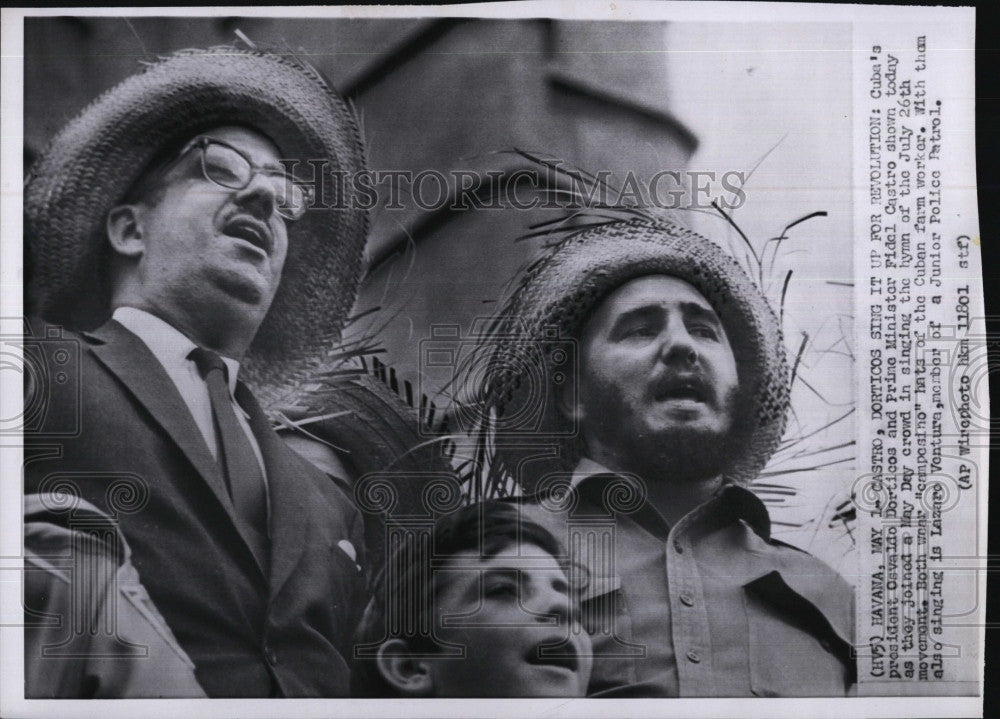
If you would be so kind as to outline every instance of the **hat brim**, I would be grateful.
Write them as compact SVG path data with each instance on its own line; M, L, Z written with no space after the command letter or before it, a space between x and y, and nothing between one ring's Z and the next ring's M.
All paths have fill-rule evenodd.
M232 48L177 53L124 80L89 105L56 136L30 174L25 187L26 235L33 279L32 296L37 298L41 316L74 329L91 329L109 317L108 250L105 226L108 209L120 203L147 165L166 148L179 145L200 132L224 124L254 128L274 141L285 159L319 160L326 189L343 186L334 184L335 173L353 173L364 169L363 145L355 116L315 71L288 57ZM368 222L367 212L351 205L350 198L338 197L335 208L311 208L302 219L289 225L289 249L278 293L250 348L245 365L249 378L259 384L280 376L281 366L295 356L309 353L336 340L357 294Z
M652 222L637 220L612 222L574 235L533 265L505 305L503 316L523 329L525 342L538 344L540 350L556 336L562 340L578 337L588 317L608 294L630 280L647 275L666 275L681 278L696 288L716 310L737 359L740 387L736 420L727 443L731 450L723 473L732 480L746 485L758 475L778 446L785 427L789 403L788 368L781 327L769 303L736 261L718 245L686 228L666 221ZM526 437L517 433L504 438L503 405L522 409L533 401L545 402L535 436L554 438L562 447L562 456L555 464L574 461L569 451L571 428L557 407L553 387L536 387L500 361L485 378L485 405L498 409L496 452L499 462L513 470L525 456Z
M420 430L420 419L417 412L382 383L364 373L351 380L342 382L331 392L302 393L298 398L300 408L285 411L287 431L298 432L307 437L319 438L336 448L338 456L353 478L355 499L364 517L367 549L376 566L385 560L386 522L395 517L418 516L429 511L426 493L429 484L446 480L457 487L450 461L442 453L443 438Z

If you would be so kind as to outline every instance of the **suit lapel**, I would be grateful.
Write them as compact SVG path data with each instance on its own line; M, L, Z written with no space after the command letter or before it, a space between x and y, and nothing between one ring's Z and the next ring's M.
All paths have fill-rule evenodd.
M97 330L83 334L93 343L90 348L94 355L110 372L116 376L143 406L176 444L207 484L249 549L253 546L235 514L223 477L188 408L173 382L160 363L142 340L115 321L110 321ZM266 578L267 563L264 558L258 557L251 552L258 567Z
M271 598L275 597L301 557L305 546L306 526L309 520L308 504L309 500L308 487L310 467L289 449L273 429L267 417L248 388L240 381L235 392L238 403L248 414L251 428L258 442L266 466L269 501L269 521L271 544L271 559L270 568Z

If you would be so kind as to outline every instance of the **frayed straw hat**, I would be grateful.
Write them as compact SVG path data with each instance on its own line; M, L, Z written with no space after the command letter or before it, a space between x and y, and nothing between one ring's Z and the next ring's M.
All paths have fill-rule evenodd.
M93 329L109 317L108 246L104 228L108 210L120 202L145 169L165 152L205 130L222 125L246 125L271 138L286 159L321 160L327 188L335 188L334 173L364 170L364 151L359 125L353 112L315 69L291 56L231 47L218 47L205 50L186 50L162 58L100 96L59 132L27 177L24 194L26 240L32 274L31 296L38 304L32 309L47 320L75 330ZM281 384L298 358L319 352L335 343L356 297L368 224L367 211L353 207L349 197L337 197L333 208L314 207L289 227L289 249L278 293L244 360L245 377L254 385Z
M419 516L428 511L425 493L428 484L438 483L458 487L441 431L383 382L368 374L360 373L348 379L334 377L325 383L320 377L310 389L303 389L295 396L299 406L284 413L280 424L285 431L328 444L335 450L355 484L351 490L365 522L366 545L372 566L379 567L386 558L386 525L401 516Z
M561 369L552 358L567 339L578 338L588 316L611 291L634 278L651 275L669 275L685 280L700 291L717 312L733 348L740 380L740 397L730 445L732 449L723 475L745 486L758 475L777 448L784 430L789 402L789 372L780 324L761 291L737 262L718 245L671 220L634 213L632 219L594 222L541 234L557 236L512 290L491 332L483 341L489 360L478 365L476 412L485 425L480 430L479 461L490 469L482 490L485 495L506 493L502 483L518 480L530 491L532 481L550 471L568 471L575 464L573 430L557 408L555 390ZM538 458L537 437L547 437L560 448L560 456L549 462L533 460L530 477L518 477L519 464L532 455ZM532 406L539 405L530 434L512 425L511 414L530 419Z

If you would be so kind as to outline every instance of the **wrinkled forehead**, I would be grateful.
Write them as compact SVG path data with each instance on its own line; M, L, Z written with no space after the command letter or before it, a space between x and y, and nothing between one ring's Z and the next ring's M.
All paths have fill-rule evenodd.
M568 580L565 570L559 561L550 553L537 545L524 543L516 545L512 542L498 551L486 555L476 550L465 550L455 553L440 564L434 573L436 589L439 592L449 585L476 582L485 572L518 572L528 574L535 573L539 576L554 577Z
M620 285L605 296L595 307L582 327L582 334L586 334L601 326L606 326L622 315L640 308L661 308L665 310L677 310L714 317L722 326L722 319L713 306L695 286L680 277L660 274L637 277Z
M495 552L481 552L475 549L469 549L454 553L443 562L442 566L449 569L465 569L476 570L497 567L504 567L516 569L539 569L563 571L559 561L548 551L534 544L510 542Z

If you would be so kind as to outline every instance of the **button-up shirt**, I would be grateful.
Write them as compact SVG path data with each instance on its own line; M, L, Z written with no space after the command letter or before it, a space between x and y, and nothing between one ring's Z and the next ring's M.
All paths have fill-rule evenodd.
M118 307L111 317L142 340L163 367L182 397L213 456L218 458L218 444L208 388L195 363L188 355L197 346L191 339L165 321L146 311L130 307ZM246 412L237 403L234 395L240 366L239 362L231 358L219 356L226 365L229 390L237 420L249 439L266 481L266 470L258 443L250 428Z
M564 496L539 493L521 500L524 515L546 526L568 547L570 560L585 568L589 576L583 604L583 621L594 643L595 662L588 694L611 696L844 696L855 680L855 666L850 639L853 635L853 590L837 573L809 554L771 538L768 511L752 491L727 483L708 501L694 509L671 527L637 489L637 480L618 475L585 458L578 467Z

